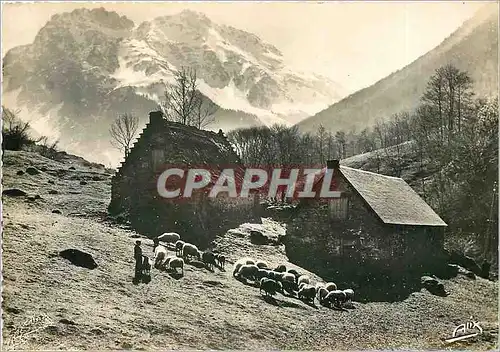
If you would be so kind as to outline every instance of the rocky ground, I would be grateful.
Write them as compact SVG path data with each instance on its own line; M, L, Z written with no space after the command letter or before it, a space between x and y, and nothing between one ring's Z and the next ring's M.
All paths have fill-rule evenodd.
M435 296L423 289L403 301L394 303L354 303L354 309L340 311L317 306L313 307L293 298L277 295L275 301L265 300L257 288L245 285L232 277L232 263L243 255L266 260L273 265L283 263L291 267L297 267L287 261L283 246L252 245L249 239L249 231L256 228L270 237L285 233L283 226L267 218L260 224L246 224L215 239L216 248L229 258L225 271L216 268L213 272L187 264L184 277L179 278L152 268L152 281L148 284L133 285L133 245L138 235L125 227L116 225L106 220L105 213L110 197L110 174L102 168L69 158L62 162L50 160L33 153L7 151L3 157L3 190L18 189L27 193L14 192L17 196L3 195L3 349L51 350L82 349L241 349L254 350L297 349L301 350L378 349L462 349L486 350L498 348L498 283L478 278L474 280L461 276L443 282L450 295L446 297ZM484 330L483 334L465 341L448 344L444 342L457 326L468 321L472 315ZM72 265L69 261L58 256L58 252L70 248L77 248L92 254L99 266L92 270ZM152 241L143 239L145 253L152 256ZM321 279L310 273L315 280Z

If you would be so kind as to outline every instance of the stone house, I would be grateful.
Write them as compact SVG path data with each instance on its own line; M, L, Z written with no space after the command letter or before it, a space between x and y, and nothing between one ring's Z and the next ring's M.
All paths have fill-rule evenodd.
M401 178L387 176L340 165L337 159L328 162L314 183L313 190L318 191L326 172L332 173L332 180L330 190L340 191L340 197L328 199L300 199L288 221L286 246L287 254L291 261L304 265L320 273L338 278L375 275L409 274L429 270L439 261L444 245L444 232L447 225L421 197ZM296 185L297 189L302 189L304 182L300 180Z
M132 148L112 179L112 189L111 202L107 210L112 215L122 214L128 218L133 228L148 236L156 236L164 232L178 232L182 239L192 242L202 247L207 245L215 236L243 222L255 220L254 214L258 213L256 200L252 197L241 199L230 199L226 193L220 193L217 198L208 198L206 190L193 192L193 196L187 199L168 199L160 196L157 185L159 176L169 167L185 169L192 167L202 168L210 170L214 180L225 167L242 167L241 161L222 132L216 133L169 121L163 118L162 111L150 112L149 121ZM171 177L166 181L167 186L182 187L183 181Z

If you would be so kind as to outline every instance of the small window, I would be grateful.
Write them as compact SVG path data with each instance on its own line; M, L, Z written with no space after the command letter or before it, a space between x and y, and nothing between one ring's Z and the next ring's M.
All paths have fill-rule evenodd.
M335 198L329 201L329 207L330 217L333 219L343 220L347 219L348 213L348 209L349 201L347 197L343 197L339 198Z

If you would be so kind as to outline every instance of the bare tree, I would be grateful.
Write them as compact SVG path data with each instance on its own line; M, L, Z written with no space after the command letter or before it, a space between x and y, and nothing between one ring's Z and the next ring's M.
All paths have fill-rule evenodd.
M167 87L165 94L165 101L160 104L160 106L167 120L177 122L188 125L192 123L199 105L197 90L197 74L195 69L183 67L174 74L175 79L175 83Z
M139 125L139 121L138 117L128 113L124 113L126 114L119 115L117 119L113 123L109 131L112 138L111 142L113 146L123 151L126 158L129 154L132 142L136 136L138 129Z
M194 112L194 116L191 123L199 129L203 129L210 124L216 120L214 116L218 109L218 106L210 101L204 99L202 95L198 93L196 100Z

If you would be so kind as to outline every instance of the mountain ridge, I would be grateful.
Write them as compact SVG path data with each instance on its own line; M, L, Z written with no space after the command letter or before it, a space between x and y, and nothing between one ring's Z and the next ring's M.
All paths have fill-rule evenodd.
M344 130L360 129L373 126L377 119L387 119L393 114L415 108L433 71L446 63L452 63L460 69L468 71L471 75L475 83L474 87L480 96L487 96L494 95L498 90L498 6L491 4L481 9L433 49L422 55L406 66L377 81L373 84L347 96L324 110L297 123L299 130L303 132L315 132L320 124L332 132Z

